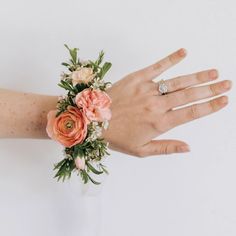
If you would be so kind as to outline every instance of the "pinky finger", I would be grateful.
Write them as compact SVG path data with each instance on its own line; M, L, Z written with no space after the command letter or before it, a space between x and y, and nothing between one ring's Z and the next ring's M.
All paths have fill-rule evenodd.
M175 110L169 111L166 115L166 122L167 122L170 129L182 124L189 122L193 120L198 119L200 118L218 111L223 108L228 104L228 97L226 96L222 96L203 103L196 104L186 107Z

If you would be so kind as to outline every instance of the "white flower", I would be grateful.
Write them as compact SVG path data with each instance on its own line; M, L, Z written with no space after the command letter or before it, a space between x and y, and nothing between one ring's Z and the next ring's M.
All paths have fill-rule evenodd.
M90 132L91 132L89 136L86 140L89 141L93 141L95 140L102 135L102 127L97 123L99 122L94 121L96 122L92 122L92 127Z
M96 80L95 78L91 87L95 89L97 89L104 86L104 81L103 80L99 80L97 77Z
M84 82L82 83L87 83L91 81L95 76L94 72L93 74L93 70L92 68L82 67L76 70L77 71L72 72L71 76L73 85L74 86L79 83Z
M103 126L105 130L109 127L109 122L110 121L106 120L103 122Z

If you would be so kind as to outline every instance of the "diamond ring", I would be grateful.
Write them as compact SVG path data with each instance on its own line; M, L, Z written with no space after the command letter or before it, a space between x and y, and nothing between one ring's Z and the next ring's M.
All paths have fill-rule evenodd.
M163 95L164 95L168 93L168 89L167 85L163 79L159 81L158 84L158 90L162 96Z

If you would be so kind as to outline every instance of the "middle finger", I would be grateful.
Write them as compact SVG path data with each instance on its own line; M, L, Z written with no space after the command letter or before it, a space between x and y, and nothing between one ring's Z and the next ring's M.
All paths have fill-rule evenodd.
M231 87L231 81L230 80L226 80L208 85L196 87L193 87L168 94L160 97L164 100L165 100L165 107L167 110L190 103L207 98L213 97L221 94L228 91Z

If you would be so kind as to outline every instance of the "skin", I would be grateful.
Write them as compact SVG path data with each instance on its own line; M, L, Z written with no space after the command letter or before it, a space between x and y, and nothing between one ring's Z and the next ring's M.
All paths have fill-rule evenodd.
M185 142L178 140L153 140L162 134L175 127L216 112L225 107L228 103L228 97L222 94L230 90L232 86L232 82L228 80L218 82L214 81L218 78L218 71L214 69L203 71L166 80L169 91L165 96L158 93L158 84L153 82L154 79L186 57L186 49L180 49L163 59L153 64L138 71L132 73L115 83L107 91L112 100L112 118L110 121L109 128L103 132L104 139L109 142L109 148L121 152L129 154L133 156L142 157L165 154L188 152L190 148ZM54 110L58 99L58 96L52 96L29 93L23 93L4 89L0 89L0 110L1 108L0 138L28 138L49 139L46 132L47 114L50 110ZM203 99L208 99L203 102L199 102ZM194 102L198 102L197 104L190 104Z

